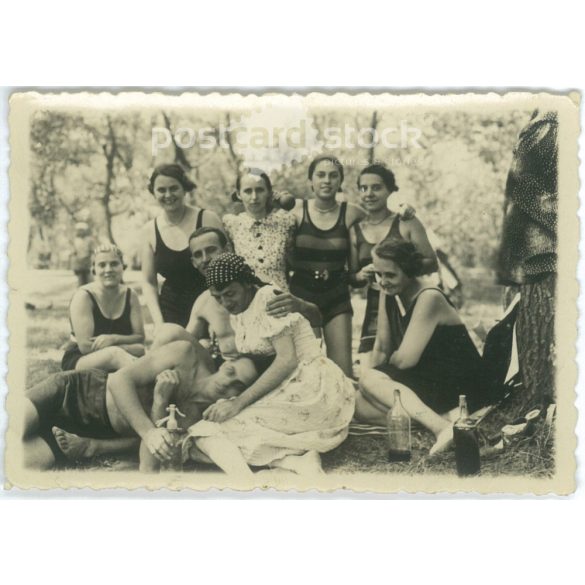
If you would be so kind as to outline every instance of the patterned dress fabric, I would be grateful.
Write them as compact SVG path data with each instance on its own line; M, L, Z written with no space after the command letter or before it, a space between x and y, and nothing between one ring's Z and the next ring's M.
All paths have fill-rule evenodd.
M269 317L266 313L266 304L274 296L274 287L266 286L259 289L247 310L231 317L238 352L260 355L275 354L274 342L278 337L288 335L292 337L298 359L298 366L279 386L232 418L222 423L201 421L189 428L190 437L212 436L220 434L235 444L250 465L264 466L289 455L301 455L311 450L326 452L336 447L347 437L348 429L355 408L355 391L351 382L334 362L323 356L308 321L298 313L290 314L283 318Z
M226 231L233 244L235 253L245 258L247 264L251 266L260 280L266 283L272 284L284 292L289 290L286 275L287 271L286 262L289 251L292 247L295 227L295 219L292 214L281 209L271 211L267 217L256 220L245 212L237 215L229 214L225 215L223 220Z

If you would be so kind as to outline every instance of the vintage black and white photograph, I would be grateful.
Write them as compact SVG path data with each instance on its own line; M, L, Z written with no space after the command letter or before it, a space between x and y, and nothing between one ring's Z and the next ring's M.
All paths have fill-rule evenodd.
M18 487L138 487L206 490L213 487L425 492L454 491L567 494L574 489L577 281L577 155L579 96L522 92L504 94L272 93L16 92L10 99L10 269L7 480Z

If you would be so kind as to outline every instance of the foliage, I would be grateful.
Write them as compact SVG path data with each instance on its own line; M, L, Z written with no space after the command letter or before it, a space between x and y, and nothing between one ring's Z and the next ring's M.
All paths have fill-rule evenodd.
M234 208L230 198L238 171L243 162L243 154L229 128L240 119L241 112L176 109L165 111L134 108L121 111L47 109L36 113L31 124L31 173L30 211L33 219L29 246L33 257L42 246L51 250L70 250L75 220L89 221L96 237L117 242L130 257L134 266L138 266L139 228L159 210L145 187L155 163L177 161L187 169L198 186L192 202L221 213ZM347 109L326 110L313 108L310 117L320 139L327 144L327 131L332 128L375 129L379 133L395 128L397 142L404 124L421 132L416 146L400 144L395 148L381 142L369 145L338 144L330 151L341 159L345 167L344 198L357 202L356 180L361 168L370 160L383 160L395 171L400 190L392 199L408 201L416 207L419 218L438 235L446 252L450 254L456 266L478 266L489 269L496 250L501 224L504 185L517 133L530 117L527 111L479 110L475 112L447 108L424 111L420 108L405 111L386 108L378 111ZM306 197L311 190L306 177L309 157L270 172L275 188L288 190L299 197ZM180 129L203 131L216 142L213 147L204 147L199 140L187 147L180 140ZM154 127L167 129L174 140L169 148L151 153ZM49 265L63 267L62 259L53 256Z

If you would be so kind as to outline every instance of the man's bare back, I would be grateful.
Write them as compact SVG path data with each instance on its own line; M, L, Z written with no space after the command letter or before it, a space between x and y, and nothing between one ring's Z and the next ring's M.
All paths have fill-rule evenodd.
M210 398L206 395L202 382L215 372L216 368L207 351L198 344L193 344L183 341L176 341L156 349L117 373L128 378L132 381L139 401L144 412L148 413L152 405L157 376L165 370L174 370L178 373L179 384L175 392L175 400L181 410L188 414L190 424L200 419L203 410L210 402ZM132 436L136 434L129 423L116 404L110 388L110 379L116 379L112 376L108 381L106 393L106 408L113 429L122 436Z

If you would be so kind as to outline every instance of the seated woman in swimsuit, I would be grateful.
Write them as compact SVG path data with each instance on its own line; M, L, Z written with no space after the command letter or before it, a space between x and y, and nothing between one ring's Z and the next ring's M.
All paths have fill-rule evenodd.
M425 287L416 277L422 272L424 259L411 242L384 241L373 250L374 265L382 291L378 317L378 328L372 359L375 368L365 371L360 381L360 391L356 403L356 419L373 424L384 424L387 412L393 405L393 389L400 389L402 403L409 415L434 433L437 438L431 454L446 448L452 439L452 424L447 414L458 405L458 395L465 394L472 412L490 400L481 358L457 312L440 289ZM390 351L389 329L386 306L392 295L398 295L407 312L402 319L405 333L397 351Z
M165 164L156 167L151 176L148 189L162 209L162 214L144 226L142 236L142 268L144 297L156 329L164 322L177 323L183 327L187 324L194 301L205 289L204 277L192 266L188 244L189 236L194 230L203 226L208 226L223 229L222 222L214 212L185 204L186 195L197 187L187 176L184 170L178 164ZM157 274L165 278L159 295Z
M381 288L374 281L374 270L371 251L374 246L384 240L411 241L423 257L422 274L428 274L436 271L438 267L437 257L429 241L423 224L414 216L414 210L410 208L404 210L399 214L390 210L388 206L389 197L398 190L394 175L391 170L381 163L376 163L367 166L361 171L357 181L360 197L360 204L367 214L365 218L355 223L350 232L351 240L350 262L351 282L354 287L368 286L366 307L358 352L362 369L370 367L370 360L376 334L377 313ZM393 336L399 345L403 332L394 329L399 321L399 311L397 305L393 315L389 316Z
M139 300L136 293L122 282L124 267L122 253L118 247L112 244L98 246L93 255L92 270L96 280L79 288L73 296L70 306L70 319L72 331L72 343L63 356L61 366L63 370L83 370L93 368L113 372L125 366L144 354L144 328Z

